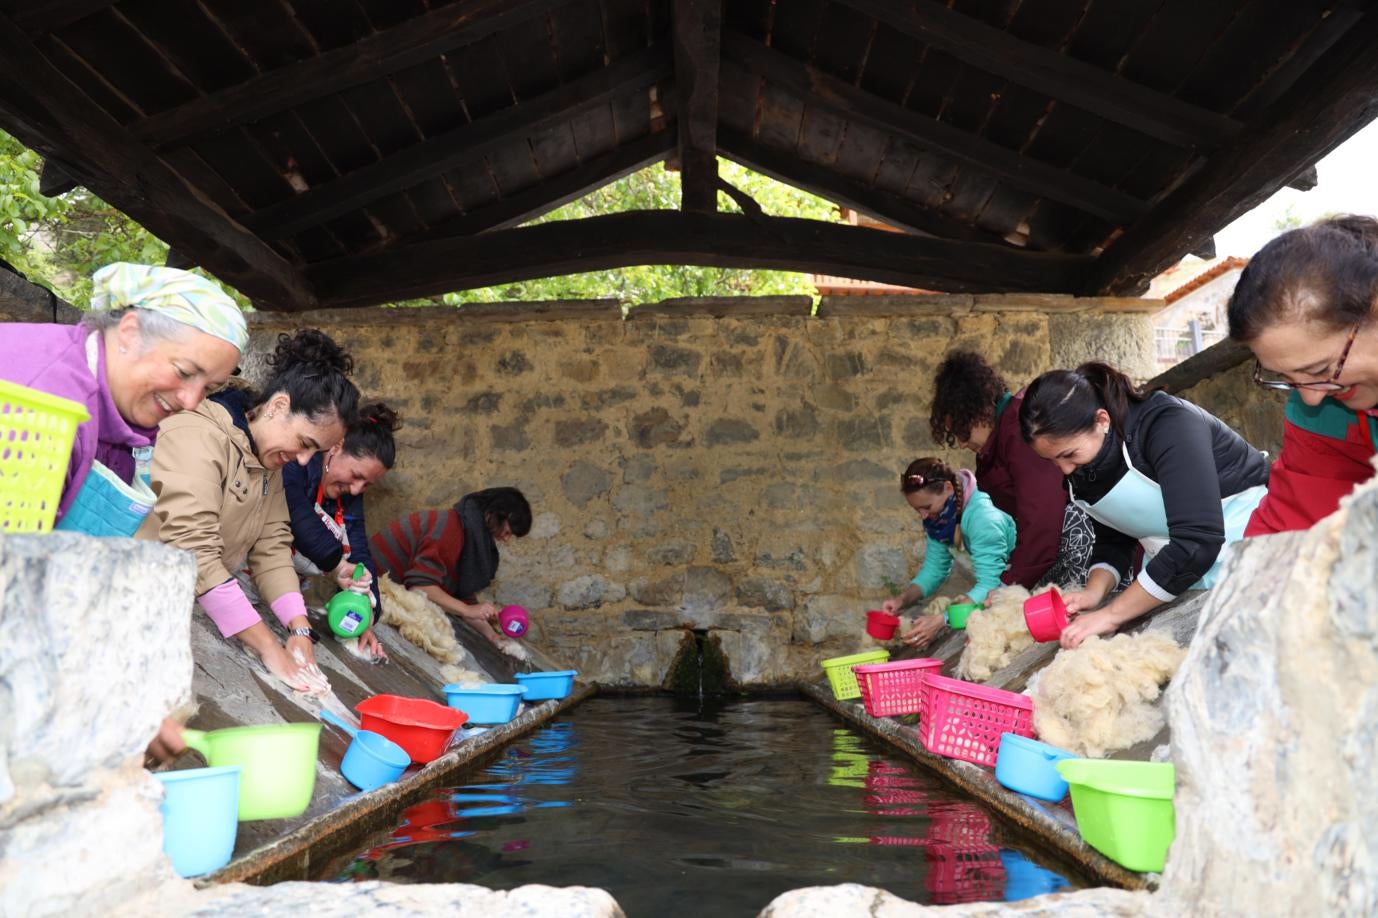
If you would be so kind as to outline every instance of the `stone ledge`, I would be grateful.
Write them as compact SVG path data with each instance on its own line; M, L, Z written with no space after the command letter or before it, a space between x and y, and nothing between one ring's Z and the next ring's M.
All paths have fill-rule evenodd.
M246 316L251 331L296 328L317 325L352 326L453 324L458 325L481 323L505 324L535 321L597 320L622 322L623 318L621 302L615 299L487 303L467 304L461 307L439 306L411 307L369 307L354 309L334 309L299 312L254 312Z
M917 763L930 769L1023 830L1031 834L1105 883L1131 890L1157 889L1157 876L1131 871L1110 860L1081 840L1071 811L1007 790L995 780L993 770L929 753L922 747L916 731L888 718L876 718L866 714L860 702L839 702L823 684L802 683L797 687L805 695L866 732L900 750Z
M0 268L0 321L17 322L74 324L81 319L83 312L60 298L48 288L32 283L17 273Z
M722 297L678 298L633 306L627 313L627 320L640 320L671 316L675 317L704 316L719 318L735 318L767 316L809 317L813 305L811 297L802 296Z
M269 884L292 880L310 880L314 867L353 848L365 833L392 825L401 809L421 799L432 788L443 785L475 761L541 725L597 692L593 686L577 685L569 696L557 702L545 702L529 707L507 724L492 727L480 735L463 739L438 758L401 781L345 799L340 805L303 825L291 833L239 857L217 872L197 881L198 888L238 882Z
M922 295L838 296L823 296L815 315L820 318L863 317L886 317L926 315L958 316L970 313L974 305L974 296L965 294L924 294Z

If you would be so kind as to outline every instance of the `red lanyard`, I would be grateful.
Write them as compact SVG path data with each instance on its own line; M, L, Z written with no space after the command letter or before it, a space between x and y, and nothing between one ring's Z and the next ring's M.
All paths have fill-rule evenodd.
M337 509L334 515L334 519L337 525L343 528L344 524L342 501L337 500ZM318 490L315 502L318 508L323 512L322 502L324 498L323 496L324 480L323 478L318 486Z

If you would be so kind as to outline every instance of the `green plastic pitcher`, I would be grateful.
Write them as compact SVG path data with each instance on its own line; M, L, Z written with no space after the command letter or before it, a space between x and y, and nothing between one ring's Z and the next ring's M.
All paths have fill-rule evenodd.
M349 590L342 590L328 600L326 606L328 624L333 633L342 638L358 638L371 626L372 609L369 597ZM362 563L357 563L353 575L356 580L364 574L365 568Z
M320 724L313 722L238 727L207 732L189 729L182 731L187 745L201 753L211 767L241 766L238 820L246 821L295 817L304 812L311 801L315 780Z

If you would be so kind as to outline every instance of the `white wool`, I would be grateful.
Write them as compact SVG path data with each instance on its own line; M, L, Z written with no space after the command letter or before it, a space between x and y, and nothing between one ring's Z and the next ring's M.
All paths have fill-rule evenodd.
M1018 585L999 588L989 594L986 608L974 612L968 619L966 625L966 643L956 669L959 678L982 683L1010 663L1019 653L1033 645L1034 641L1027 628L1023 614L1023 602L1031 595L1024 587Z
M404 638L424 650L442 664L458 664L466 658L466 652L454 634L449 618L441 608L419 591L407 589L391 580L388 575L382 574L379 584L384 610L383 620L397 629Z
M444 665L441 669L441 673L447 684L455 684L465 688L472 688L487 684L490 680L486 679L482 674L453 665Z
M505 654L523 662L530 660L530 652L522 643L518 641L500 634L495 643L499 650Z
M1034 703L1034 726L1041 740L1079 755L1098 758L1152 738L1162 727L1165 721L1157 703L1163 686L1177 670L1186 653L1167 633L1151 631L1134 634L1119 634L1107 640L1092 636L1086 639L1078 649L1061 651L1030 683L1029 691Z

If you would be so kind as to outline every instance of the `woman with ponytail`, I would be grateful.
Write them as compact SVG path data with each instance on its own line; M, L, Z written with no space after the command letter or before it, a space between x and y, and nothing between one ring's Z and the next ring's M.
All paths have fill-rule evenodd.
M952 566L952 550L965 549L971 555L976 581L966 596L974 603L983 603L990 591L999 587L1017 541L1014 520L995 507L988 495L977 488L976 476L967 469L953 470L937 458L921 458L911 463L900 476L900 490L909 506L920 515L927 539L923 563L916 577L900 596L886 601L881 609L892 614L935 594L947 580ZM932 641L945 624L942 615L919 616L901 636L906 643L920 647Z
M1249 536L1307 528L1334 511L1343 497L1374 475L1373 460L1378 447L1378 325L1371 320L1378 305L1378 220L1364 216L1339 216L1276 237L1249 261L1227 306L1231 337L1249 346L1256 358L1254 380L1261 387L1291 392L1286 404L1282 450L1273 464L1268 493L1245 530Z
M314 454L338 444L357 415L358 391L348 378L353 360L323 332L307 328L290 337L283 333L267 362L272 375L257 393L238 380L189 411L170 416L162 425L152 461L151 486L158 499L138 534L194 553L197 561L196 600L226 638L235 637L256 652L267 668L297 691L328 692L329 684L315 663L314 644L319 637L309 623L292 559L292 536L281 471L288 463L306 464ZM288 632L284 647L265 623L234 575L247 565L258 592Z
M1086 363L1074 370L1052 370L1030 384L1020 411L1021 434L1038 455L1054 463L1065 477L1072 502L1083 508L1094 521L1095 539L1086 589L1064 595L1069 614L1076 616L1060 637L1063 647L1077 647L1087 636L1108 634L1188 589L1212 586L1222 545L1242 538L1245 525L1267 489L1268 469L1263 455L1217 418L1197 406L1160 391L1141 393L1125 375L1103 363ZM1144 548L1146 564L1133 583L1103 608L1093 612L1132 566L1136 541Z
M283 468L283 483L290 516L296 569L303 576L329 574L340 588L369 593L376 611L375 621L382 617L376 564L370 553L364 515L364 491L380 480L395 464L396 448L393 432L401 426L397 413L381 402L360 406L356 423L350 427L342 442L313 456L306 465L289 464ZM358 649L374 660L387 657L372 627L358 637ZM356 581L352 574L358 564L364 564L365 573Z

